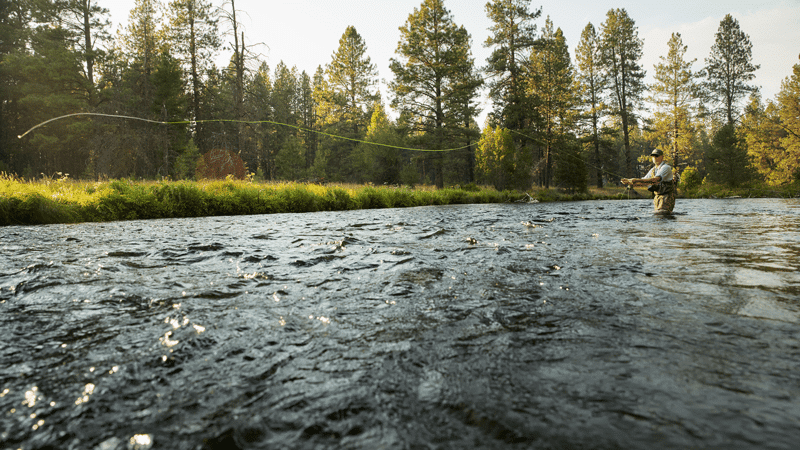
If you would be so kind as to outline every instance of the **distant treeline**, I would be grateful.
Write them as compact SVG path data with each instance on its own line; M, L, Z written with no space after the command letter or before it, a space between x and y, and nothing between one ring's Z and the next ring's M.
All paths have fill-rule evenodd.
M645 68L640 65L643 43L633 19L622 9L610 9L598 28L589 22L571 53L561 30L526 0L490 0L485 9L492 25L485 45L493 51L487 61L474 61L469 33L448 10L444 0L423 0L399 31L398 45L390 66L388 105L378 89L378 72L367 53L367 44L352 25L346 28L331 59L310 75L282 62L270 69L240 27L234 0L217 5L208 0L137 0L127 27L112 38L108 11L96 0L26 0L0 3L0 170L30 179L68 173L71 178L193 179L249 175L260 180L294 180L443 186L470 183L492 184L499 190L560 186L578 191L642 174L648 169L647 153L660 147L680 177L686 172L694 179L733 186L756 182L782 186L800 178L800 63L786 79L774 100L763 101L753 83L755 70L749 37L729 14L721 21L712 50L701 68L685 58L687 48L679 33L673 33L664 56L654 68L654 84L644 84ZM476 124L482 92L489 92L493 105L485 124ZM213 62L220 51L231 52L228 66L217 68ZM73 116L45 124L19 139L27 131L52 118L81 112L95 115ZM223 30L229 31L230 48L222 49Z

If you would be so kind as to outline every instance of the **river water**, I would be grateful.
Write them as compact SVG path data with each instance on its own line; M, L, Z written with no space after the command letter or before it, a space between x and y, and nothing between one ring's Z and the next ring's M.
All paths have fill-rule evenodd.
M800 437L800 200L679 200L675 217L654 217L649 200L455 206L0 228L0 449L240 449L685 448L793 448Z

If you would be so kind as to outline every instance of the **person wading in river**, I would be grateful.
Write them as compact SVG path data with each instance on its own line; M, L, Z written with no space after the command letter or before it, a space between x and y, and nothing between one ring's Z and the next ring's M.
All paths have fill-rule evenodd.
M668 164L664 163L663 151L654 149L650 155L654 164L654 166L647 174L644 178L640 178L622 179L621 182L626 185L633 186L649 184L648 190L654 193L654 205L656 213L672 213L675 203L675 193L672 169Z

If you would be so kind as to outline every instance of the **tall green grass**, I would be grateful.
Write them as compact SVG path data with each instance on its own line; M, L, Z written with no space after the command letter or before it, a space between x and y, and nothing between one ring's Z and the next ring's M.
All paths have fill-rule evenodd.
M84 182L65 179L28 181L2 174L0 178L0 225L65 223L229 215L314 212L469 203L505 202L523 199L525 193L499 192L489 189L468 192L457 188L437 190L424 187L418 189L353 185L325 185L290 183L260 183L233 180L192 182L188 181L160 182L113 180L106 182Z
M626 190L621 188L593 189L586 193L567 194L556 190L543 189L529 192L501 191L486 187L469 186L440 189L424 186L414 188L355 185L326 185L291 183L265 183L231 180L205 181L148 181L114 180L103 182L74 181L65 178L28 181L0 173L0 226L63 223L254 214L293 213L424 206L435 205L536 201L540 202L630 198ZM719 197L736 195L747 196L748 191L737 192L718 189L712 192L691 192L691 196ZM762 191L773 196L792 196L792 191ZM755 188L749 187L750 195Z

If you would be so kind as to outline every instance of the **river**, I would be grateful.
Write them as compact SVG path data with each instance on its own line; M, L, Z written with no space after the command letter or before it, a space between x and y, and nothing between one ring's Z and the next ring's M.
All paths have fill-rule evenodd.
M618 448L789 449L800 439L800 200L761 199L679 200L674 217L653 216L650 200L455 206L0 228L0 449L309 449Z

